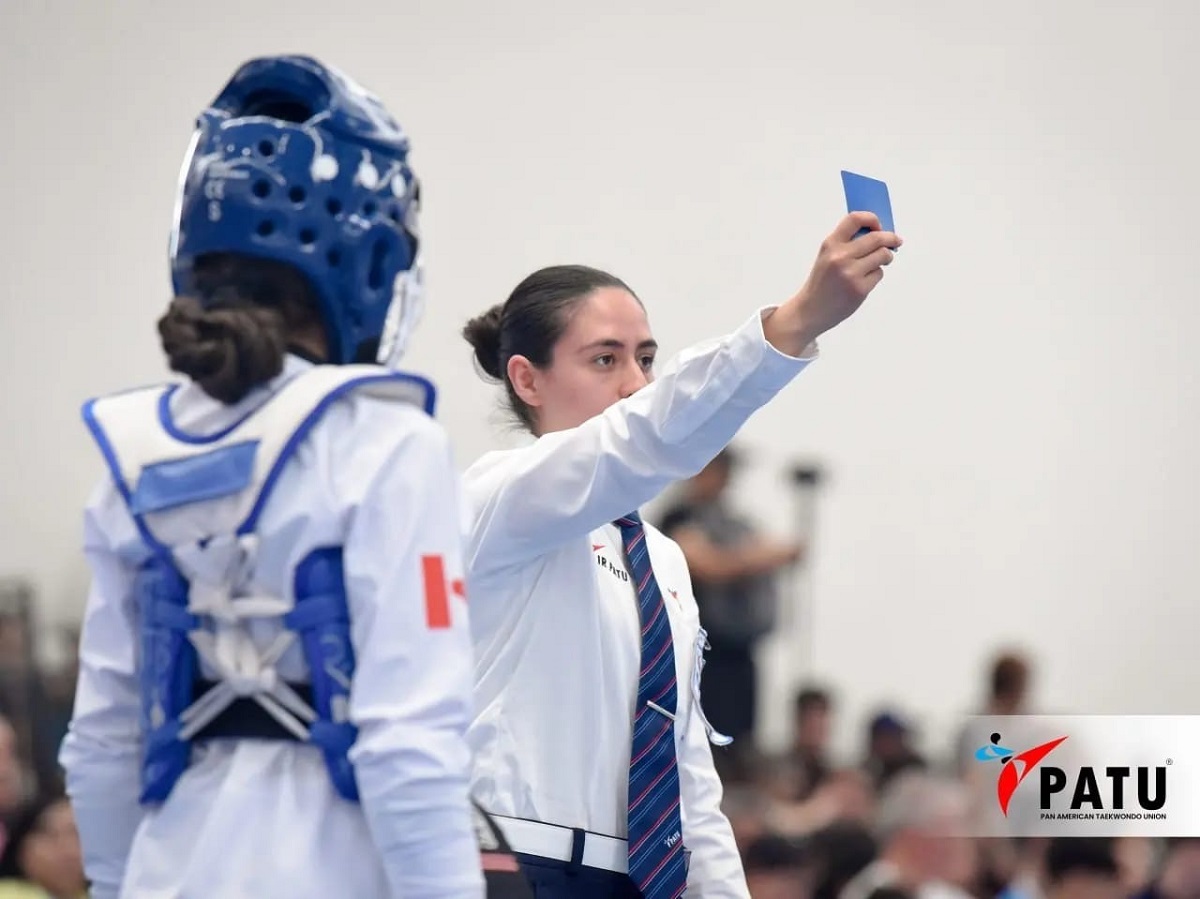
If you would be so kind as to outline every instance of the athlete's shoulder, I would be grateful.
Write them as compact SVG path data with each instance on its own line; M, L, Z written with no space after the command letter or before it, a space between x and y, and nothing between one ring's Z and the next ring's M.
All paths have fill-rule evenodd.
M450 439L445 427L430 414L415 394L406 398L382 391L366 389L345 391L326 412L312 436L310 446L314 467L332 476L338 494L352 499L358 497L381 477L420 479L422 474L454 467Z
M427 415L434 415L436 408L437 390L432 381L426 377L414 372L392 370L379 365L354 364L339 366L316 366L304 374L306 379L328 384L327 389L335 396L343 393L356 396L367 396L414 406L423 409Z
M406 443L447 443L448 437L445 427L420 405L371 392L350 391L339 397L323 417L323 429L342 435L338 445L361 444L370 441L391 444Z
M123 429L151 426L157 422L161 405L181 386L177 383L162 382L116 390L88 398L81 405L80 414L93 438L104 445L106 426L112 426L114 421Z
M120 388L92 396L85 400L83 404L84 408L97 403L123 398L129 398L135 396L160 396L168 390L178 389L181 385L178 381L156 381L138 385Z

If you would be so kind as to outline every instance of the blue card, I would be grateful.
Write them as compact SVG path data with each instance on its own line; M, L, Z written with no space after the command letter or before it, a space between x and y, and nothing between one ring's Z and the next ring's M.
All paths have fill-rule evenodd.
M867 211L874 213L878 218L883 231L894 231L893 215L887 185L882 181L843 170L841 174L846 197L848 212ZM862 229L855 237L868 233L868 229Z

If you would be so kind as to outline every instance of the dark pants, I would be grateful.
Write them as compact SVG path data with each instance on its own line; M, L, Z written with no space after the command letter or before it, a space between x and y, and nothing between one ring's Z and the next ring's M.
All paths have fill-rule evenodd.
M517 857L529 882L532 886L535 899L642 899L642 894L627 875L550 859L526 855L517 853Z

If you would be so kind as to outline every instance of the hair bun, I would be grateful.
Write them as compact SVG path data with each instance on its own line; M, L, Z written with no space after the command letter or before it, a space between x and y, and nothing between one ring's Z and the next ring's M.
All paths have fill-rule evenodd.
M270 380L281 372L286 345L284 322L281 315L275 310L249 304L220 306L206 309L194 298L176 297L158 324L162 345L171 369L192 379L209 395L227 404L240 401L253 385Z
M501 325L503 305L497 304L482 314L471 319L463 328L462 335L473 347L476 361L484 373L491 378L497 380L503 380L501 368Z

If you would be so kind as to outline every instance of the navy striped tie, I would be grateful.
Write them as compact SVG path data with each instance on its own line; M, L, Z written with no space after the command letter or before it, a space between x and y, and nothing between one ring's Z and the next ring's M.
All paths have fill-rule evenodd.
M621 530L626 557L637 589L641 624L641 668L632 743L629 779L628 831L629 874L646 899L678 899L686 890L687 869L682 834L679 776L676 757L674 720L677 706L677 689L675 659L668 615L649 558L641 518L635 513L614 522Z

